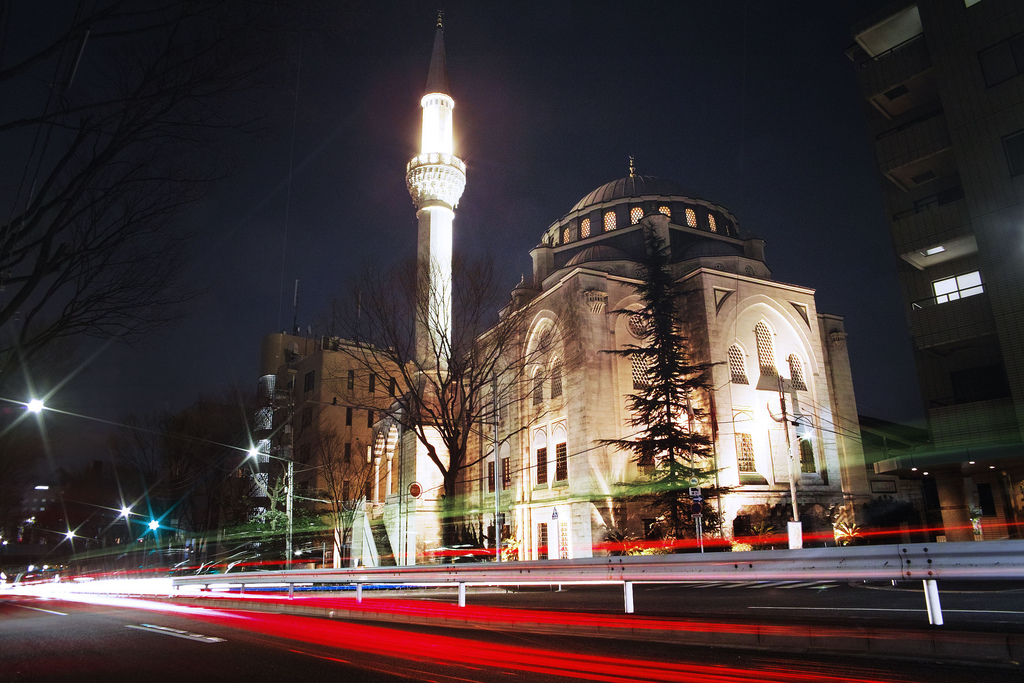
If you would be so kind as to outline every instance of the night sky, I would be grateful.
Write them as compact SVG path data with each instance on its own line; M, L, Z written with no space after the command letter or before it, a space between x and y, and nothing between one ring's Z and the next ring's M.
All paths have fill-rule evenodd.
M784 2L445 2L445 42L456 124L456 152L468 165L467 187L455 216L456 250L494 257L510 290L531 267L528 254L544 230L593 188L627 174L629 154L636 157L637 172L677 181L695 195L726 206L738 217L741 232L766 239L768 264L776 280L816 288L819 311L845 316L860 412L896 421L920 420L921 413L892 250L854 72L843 50L853 43L849 26L886 2L788 1ZM414 255L416 235L415 211L404 185L405 163L418 151L420 107L434 33L436 2L368 2L351 30L320 45L305 42L294 65L281 65L291 84L259 94L267 115L262 131L233 148L237 172L184 217L198 234L188 277L208 290L184 320L137 346L109 345L71 387L52 399L71 411L115 421L132 412L182 408L205 392L233 383L255 386L261 336L291 327L293 281L299 280L298 322L305 331L369 262L386 265ZM287 194L295 77L298 85L290 202ZM93 439L85 438L64 457L85 458Z

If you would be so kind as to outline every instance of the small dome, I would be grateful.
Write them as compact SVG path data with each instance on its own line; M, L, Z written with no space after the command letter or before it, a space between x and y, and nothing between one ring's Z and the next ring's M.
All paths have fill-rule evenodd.
M677 196L690 197L694 196L674 183L652 176L633 175L625 177L605 184L594 190L580 200L571 210L573 212L616 199L645 196Z
M589 247L578 253L569 260L566 265L571 266L579 265L590 262L605 261L632 260L629 256L619 249L604 245L598 244Z
M687 249L684 255L683 260L705 257L728 256L743 256L742 250L734 246L718 240L702 240Z

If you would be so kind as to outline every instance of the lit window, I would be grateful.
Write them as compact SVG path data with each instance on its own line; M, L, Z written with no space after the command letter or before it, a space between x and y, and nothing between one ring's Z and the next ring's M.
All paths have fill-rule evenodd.
M984 290L979 271L969 273L933 282L933 288L936 303L941 304L982 293Z
M570 234L568 226L563 229L562 234L562 243L565 244L570 241Z
M631 371L633 383L633 390L642 389L648 387L648 365L647 358L639 354L633 354L631 357Z
M546 447L539 447L536 452L536 474L537 484L546 484L548 479L547 456L547 451Z
M616 229L616 217L614 211L609 211L604 214L604 227L605 231L611 231Z
M567 458L567 444L563 442L556 444L556 456L555 481L563 481L567 480L568 465Z
M728 357L732 383L737 384L749 384L748 379L746 375L744 357L741 348L737 345L732 345L728 351Z
M487 484L488 492L494 493L495 489L495 465L494 461L489 461L487 464Z
M791 354L788 359L790 371L791 384L793 389L806 391L807 389L803 375L802 365L800 360L796 354Z
M800 447L801 473L813 473L817 471L815 463L813 446L810 440L802 438L799 439Z
M736 436L738 468L740 472L752 473L756 471L753 442L751 434L739 433Z
M666 205L661 205L658 209L659 213L663 214L663 215L671 217L670 207Z
M347 370L347 390L354 390L355 376L355 370Z
M775 363L772 337L769 328L763 322L759 322L755 327L755 332L760 373L762 376L777 377L778 373Z
M580 239L587 239L590 235L590 218L583 218L580 223Z
M376 393L376 376L371 374L368 379L368 393Z
M715 219L713 215L710 214L708 215L709 225L712 232L717 232L717 227Z
M642 219L644 215L642 207L632 207L630 210L630 218L631 224L636 224Z
M692 228L697 228L697 223L696 214L694 210L688 207L685 211L687 225Z
M501 459L502 475L502 488L506 489L510 488L512 480L511 467L511 457L505 457Z

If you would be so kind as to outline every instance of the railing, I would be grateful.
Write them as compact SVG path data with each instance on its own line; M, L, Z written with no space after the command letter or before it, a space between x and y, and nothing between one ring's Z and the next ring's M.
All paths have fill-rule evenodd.
M179 577L172 579L175 589L187 586L240 586L274 585L287 587L291 598L296 585L338 585L355 586L357 602L361 600L363 585L458 586L460 606L464 606L466 585L549 585L622 583L626 613L633 613L633 583L682 583L690 581L859 580L923 580L930 623L943 623L936 580L985 580L1024 579L1024 540L976 543L940 543L701 554L591 558L568 560L322 570L302 570Z

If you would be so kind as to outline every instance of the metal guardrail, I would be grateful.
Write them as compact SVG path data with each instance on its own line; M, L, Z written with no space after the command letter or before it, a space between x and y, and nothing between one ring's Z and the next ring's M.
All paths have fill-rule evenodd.
M1024 579L1024 539L978 543L942 543L699 554L592 558L569 560L318 570L300 570L178 577L173 579L174 588L199 585L205 587L275 585L287 586L291 597L295 585L338 584L356 586L357 602L362 600L362 586L380 584L416 586L458 585L460 606L464 606L466 585L535 585L623 583L626 613L633 613L633 583L680 583L689 581L858 580L923 580L931 624L942 624L936 580L983 580Z

